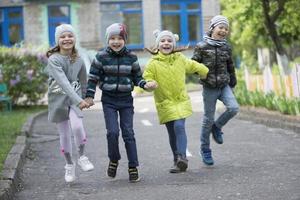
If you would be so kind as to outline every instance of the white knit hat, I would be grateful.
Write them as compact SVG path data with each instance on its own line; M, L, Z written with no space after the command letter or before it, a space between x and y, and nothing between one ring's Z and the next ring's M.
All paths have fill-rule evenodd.
M210 23L209 30L213 30L216 26L220 24L224 24L228 26L229 28L229 23L228 19L224 16L220 15L217 15L213 17L210 21Z
M157 30L154 31L153 32L153 33L156 38L155 43L155 47L158 48L159 43L162 37L164 36L168 36L172 38L173 42L173 46L175 49L176 43L179 39L179 36L177 34L173 34L171 31L165 30L161 31Z
M73 28L70 24L62 24L58 26L57 26L55 30L55 43L58 44L59 37L65 32L71 32L74 36L75 38L75 32Z

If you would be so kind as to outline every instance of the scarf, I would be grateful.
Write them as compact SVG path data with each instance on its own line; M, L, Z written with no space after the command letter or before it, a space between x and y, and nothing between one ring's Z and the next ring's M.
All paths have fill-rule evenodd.
M213 46L215 46L219 47L225 45L227 41L225 40L227 39L220 40L216 40L206 35L204 37L204 41L205 41L209 44Z

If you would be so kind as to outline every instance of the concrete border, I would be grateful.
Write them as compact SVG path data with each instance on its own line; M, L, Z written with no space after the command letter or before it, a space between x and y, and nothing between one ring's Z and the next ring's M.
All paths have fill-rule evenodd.
M239 119L256 122L257 123L263 124L267 126L275 128L279 128L292 131L296 133L300 134L300 116L297 116L285 115L277 111L271 111L264 108L257 108L245 106L241 106L240 108L240 112L238 113L237 118Z
M0 174L0 200L14 200L14 195L22 186L21 178L20 177L20 173L26 157L26 152L29 146L27 142L27 137L31 136L33 125L36 119L48 111L41 111L29 117L23 125L20 136L17 136L15 144L12 147L4 163L3 169Z

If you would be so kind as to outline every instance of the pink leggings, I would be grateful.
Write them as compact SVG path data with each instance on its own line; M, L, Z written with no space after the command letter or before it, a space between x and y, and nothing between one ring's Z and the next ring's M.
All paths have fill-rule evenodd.
M86 142L86 133L83 126L82 118L79 118L76 113L72 108L70 108L69 113L69 120L64 121L57 124L58 131L60 136L60 141L61 149L62 153L68 153L72 154L72 143L71 139L73 133L75 143L79 148L79 145L87 143Z

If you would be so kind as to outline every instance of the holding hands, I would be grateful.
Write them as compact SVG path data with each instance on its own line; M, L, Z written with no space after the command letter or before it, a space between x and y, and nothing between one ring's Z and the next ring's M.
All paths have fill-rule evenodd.
M94 103L93 98L89 97L88 97L84 99L89 105L89 107L94 105Z
M84 108L88 108L91 106L84 100L80 102L78 106L80 109L81 110Z
M81 110L85 108L89 108L89 107L94 105L94 103L93 99L88 97L89 98L86 98L82 101L80 102L79 107Z
M157 88L158 86L157 82L153 80L154 81L149 81L144 85L144 89L149 90L153 90Z

